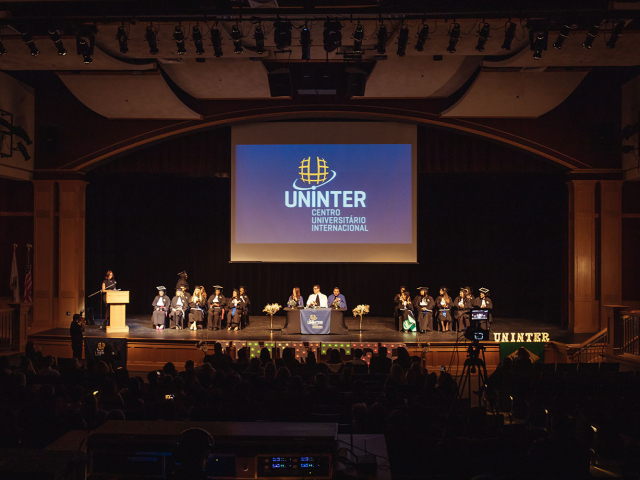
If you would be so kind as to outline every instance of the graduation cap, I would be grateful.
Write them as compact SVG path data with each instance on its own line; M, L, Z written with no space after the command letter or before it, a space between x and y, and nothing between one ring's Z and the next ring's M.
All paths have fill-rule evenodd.
M428 291L428 287L418 287L417 290L422 291L420 290L424 290Z
M479 289L480 292L485 294L486 296L489 292L489 289L488 289L484 287L480 288Z
M187 274L186 270L185 270L181 272L176 275L183 277L188 275Z
M245 286L241 285L237 288L240 289L244 289L246 292L247 288Z
M469 288L467 287L460 287L460 291L462 291L466 293L469 293Z
M158 286L156 287L158 291L166 291L166 287L162 286Z
M213 288L216 289L223 290L223 287L219 285L214 285Z
M443 290L444 292L448 292L448 288L444 286L442 286L441 285L440 290Z

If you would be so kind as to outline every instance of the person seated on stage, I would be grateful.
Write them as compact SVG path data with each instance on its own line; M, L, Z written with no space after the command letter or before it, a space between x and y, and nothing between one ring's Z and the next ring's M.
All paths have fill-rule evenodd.
M471 308L471 301L468 297L469 293L466 287L461 287L459 295L453 302L454 316L457 321L457 331L460 332L465 330L470 324L470 317L469 313Z
M241 298L237 289L233 289L232 297L228 300L227 305L228 310L227 317L228 331L232 330L237 331L241 325L241 317L245 309L244 301Z
M206 292L203 286L195 286L194 293L189 302L189 330L197 330L199 323L201 327L204 320L205 312L207 308L206 304L207 300Z
M250 304L251 306L250 300L246 293L246 286L239 286L239 296L243 301L245 305L245 308L241 318L241 328L249 326L250 318L249 319L250 311Z
M369 366L369 372L372 374L380 373L383 374L388 374L391 368L392 362L391 358L386 357L388 352L386 347L380 347L378 351L378 355L371 358Z
M208 300L208 305L207 328L210 330L220 330L221 326L221 320L223 316L226 303L226 299L222 294L223 287L219 285L215 285L213 288L215 293L210 296Z
M188 304L186 300L182 289L176 289L176 296L174 296L171 302L170 321L170 328L183 329L183 321L185 314L187 310ZM163 326L159 328L162 330L164 328Z
M401 320L399 326L401 331L409 332L410 331L415 331L416 327L416 323L413 311L413 305L408 291L405 290L402 295L399 307L399 312L401 315Z
M400 286L400 293L397 294L394 299L394 317L395 325L398 330L401 330L401 323L400 319L402 316L400 310L401 300L403 294L406 290L405 286Z
M293 290L292 295L289 297L287 305L290 308L303 307L304 305L304 301L301 295L300 288L298 287L294 287Z
M327 300L327 296L321 293L320 286L316 284L313 287L313 293L308 298L306 305L309 307L318 306L322 308L327 308L328 306Z
M435 306L435 302L432 297L428 295L428 287L419 287L420 294L415 297L413 303L415 311L417 314L417 320L419 327L419 331L423 333L432 331L433 327L433 311Z
M333 293L328 297L328 304L333 308L346 309L347 307L346 300L344 296L340 292L339 287L334 287Z
M448 294L448 290L446 287L442 286L439 291L440 295L436 299L436 305L438 309L438 313L437 317L439 322L441 331L446 332L450 331L450 327L452 319L451 316L451 308L453 302L451 298Z
M489 310L489 314L487 323L482 327L489 330L492 322L492 315L491 311L493 307L492 301L489 297L490 290L483 287L479 289L480 293L479 297L474 299L473 303L473 307L477 309L485 309Z
M171 307L171 300L165 295L166 289L164 286L157 286L158 294L153 300L152 305L154 309L152 315L152 321L157 331L164 328L169 311Z

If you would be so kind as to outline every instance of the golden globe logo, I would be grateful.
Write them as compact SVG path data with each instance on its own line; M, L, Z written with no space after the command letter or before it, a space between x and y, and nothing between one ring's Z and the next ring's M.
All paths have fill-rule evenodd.
M328 166L325 160L318 157L315 163L315 169L312 170L311 157L303 159L300 165L299 170L300 178L304 183L317 185L323 183L327 180L328 172Z

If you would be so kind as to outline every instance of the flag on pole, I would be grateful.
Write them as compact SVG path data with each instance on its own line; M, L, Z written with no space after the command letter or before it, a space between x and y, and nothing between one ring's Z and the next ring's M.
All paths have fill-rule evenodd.
M33 303L32 292L32 279L30 259L30 252L33 245L29 244L27 246L27 256L25 276L24 287L24 302L29 303Z
M13 257L11 270L10 285L13 295L12 295L14 303L20 303L19 282L18 270L17 266L16 253L17 246L15 243L13 246Z

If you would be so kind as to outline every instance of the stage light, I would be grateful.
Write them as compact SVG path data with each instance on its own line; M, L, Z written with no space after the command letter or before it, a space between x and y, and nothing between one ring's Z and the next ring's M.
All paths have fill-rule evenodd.
M625 25L625 21L619 21L615 26L609 38L606 43L606 46L610 48L615 48L616 43L621 35L624 29Z
M377 39L377 47L378 55L386 55L387 31L386 26L382 23L381 23L378 30Z
M406 47L408 42L409 31L407 27L402 27L399 33L398 39L398 43L397 56L401 57L405 56L406 51Z
M565 40L570 34L571 27L567 23L560 28L558 36L556 40L552 46L556 49L562 49L563 44Z
M457 44L461 34L460 27L459 23L451 23L448 34L449 38L449 44L446 50L450 53L455 53Z
M415 46L415 50L419 51L423 51L424 50L424 46L426 42L429 38L429 29L428 25L424 24L421 29L418 35L418 39Z
M291 45L291 36L292 26L290 22L284 21L278 21L274 23L274 41L277 50L282 51Z
M124 25L123 25L119 27L118 28L116 38L118 40L120 52L121 54L125 54L129 52L128 45L128 38Z
M95 26L82 26L76 36L76 46L77 54L83 56L83 63L88 65L92 63L92 56L94 52L95 42L95 37L97 30Z
M210 31L210 36L213 48L214 48L214 53L215 57L219 57L223 56L222 45L222 41L219 29L213 26Z
M301 31L300 36L300 41L302 53L302 60L310 60L311 56L311 50L310 52L311 42L310 31L307 25L305 24Z
M231 33L233 41L235 54L242 54L243 52L243 48L241 43L242 35L237 24L232 27L232 33Z
M263 54L265 53L264 42L264 33L262 28L260 24L255 27L254 37L256 45L256 53L259 54Z
M192 29L192 40L193 40L197 55L203 55L205 52L203 45L203 39L202 34L200 30L199 25L195 25Z
M32 56L38 56L40 52L37 48L34 41L32 36L29 33L25 33L21 35L24 42L28 47Z
M508 25L505 25L505 35L503 43L501 48L505 50L510 50L512 42L515 37L516 28L517 28L516 24L512 22L508 22Z
M329 53L335 50L342 45L342 35L341 30L342 26L339 21L333 21L329 20L324 23L323 41L324 45L324 50Z
M2 43L1 38L0 40L0 56L4 55L8 52Z
M542 51L547 49L548 37L548 31L544 30L536 30L538 31L530 30L530 48L533 52L533 58L539 61L542 57Z
M63 56L67 55L67 51L64 47L62 39L60 34L58 30L54 30L49 32L50 34L50 38L56 47L57 51L58 51L58 55Z
M360 24L358 24L355 30L353 35L354 41L353 52L357 54L363 54L362 42L364 37L364 27Z
M154 55L159 53L159 48L158 50L157 43L156 32L152 25L146 27L145 38L149 46L150 54Z
M587 35L583 44L583 47L587 49L591 49L592 48L592 44L599 32L600 24L595 24L588 29Z
M173 36L174 40L176 43L177 51L178 55L182 55L186 54L185 40L181 25L179 24L175 26Z
M490 27L489 23L484 22L482 25L478 33L479 37L475 50L480 51L478 52L483 52L486 43L489 37L490 31Z

